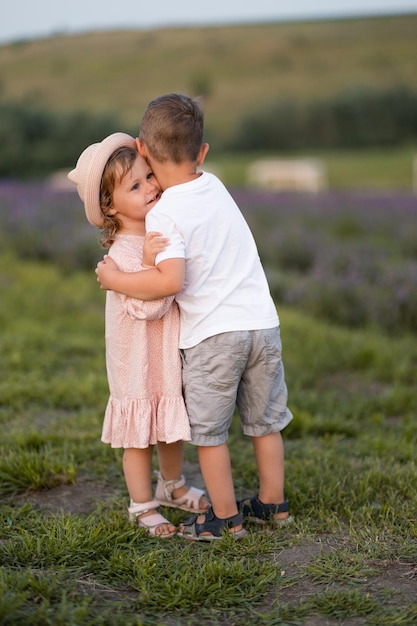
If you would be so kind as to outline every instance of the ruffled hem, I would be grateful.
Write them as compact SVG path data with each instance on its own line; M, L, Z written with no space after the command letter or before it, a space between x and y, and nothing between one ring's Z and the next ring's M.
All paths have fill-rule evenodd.
M111 444L112 448L146 448L152 445L156 445L159 441L170 443L181 440L190 442L191 436L189 421L184 402L183 397L141 398L133 400L120 401L110 396L105 413L101 440L105 443Z

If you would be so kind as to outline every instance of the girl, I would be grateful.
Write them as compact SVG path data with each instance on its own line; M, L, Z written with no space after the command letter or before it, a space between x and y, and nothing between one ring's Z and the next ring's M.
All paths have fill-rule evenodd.
M123 448L123 470L130 498L129 519L148 530L149 535L167 538L176 535L176 528L156 510L160 504L191 512L205 511L209 504L202 491L193 487L187 489L181 471L183 459L183 441L190 441L190 427L182 395L181 366L178 348L179 312L173 297L146 302L109 291L106 297L106 362L110 396L104 418L102 441L116 448ZM79 158L75 169L67 177L76 184L89 222L102 230L101 243L106 248L110 246L109 255L122 270L129 272L144 270L154 265L155 255L165 248L167 240L155 233L145 234L145 215L159 200L161 191L146 160L137 153L135 139L123 133L115 133L103 140L86 148ZM160 469L155 497L152 497L151 466L154 444L157 448Z

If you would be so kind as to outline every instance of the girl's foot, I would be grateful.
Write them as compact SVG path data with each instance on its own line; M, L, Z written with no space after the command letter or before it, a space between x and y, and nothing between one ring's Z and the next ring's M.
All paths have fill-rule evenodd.
M129 521L134 521L138 527L145 528L151 537L168 538L175 536L176 532L176 527L171 523L157 511L159 504L156 500L143 503L136 503L131 501L128 509L129 513Z
M208 509L210 504L203 491L194 487L187 487L183 474L179 479L165 480L160 472L156 472L158 479L155 495L155 499L160 505L178 509L194 513L205 513Z

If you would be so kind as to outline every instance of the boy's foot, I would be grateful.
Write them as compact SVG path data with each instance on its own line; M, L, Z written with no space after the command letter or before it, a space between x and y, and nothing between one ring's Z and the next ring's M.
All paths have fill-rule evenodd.
M260 524L271 523L278 526L285 525L292 522L292 518L289 514L289 502L286 500L279 504L266 504L260 501L257 494L249 499L242 500L237 502L238 510L242 513L244 520L251 521Z
M194 541L212 541L222 539L228 534L234 539L238 540L243 538L246 534L246 530L242 527L243 519L243 515L239 513L228 518L217 518L211 506L204 515L194 515L181 524L179 528L178 535L186 539Z
M205 513L208 509L210 504L203 491L194 487L187 487L183 474L179 479L165 480L160 472L156 472L158 479L155 495L155 499L160 505L178 509L189 512L196 513Z

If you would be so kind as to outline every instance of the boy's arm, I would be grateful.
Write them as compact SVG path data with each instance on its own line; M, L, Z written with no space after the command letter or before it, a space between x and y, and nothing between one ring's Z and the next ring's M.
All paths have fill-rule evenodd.
M153 300L163 298L177 294L183 287L185 272L185 262L183 258L175 258L167 259L158 264L155 268L137 272L123 272L119 270L113 260L105 255L103 261L99 262L96 269L97 279L102 289L114 291L135 298L143 300Z

